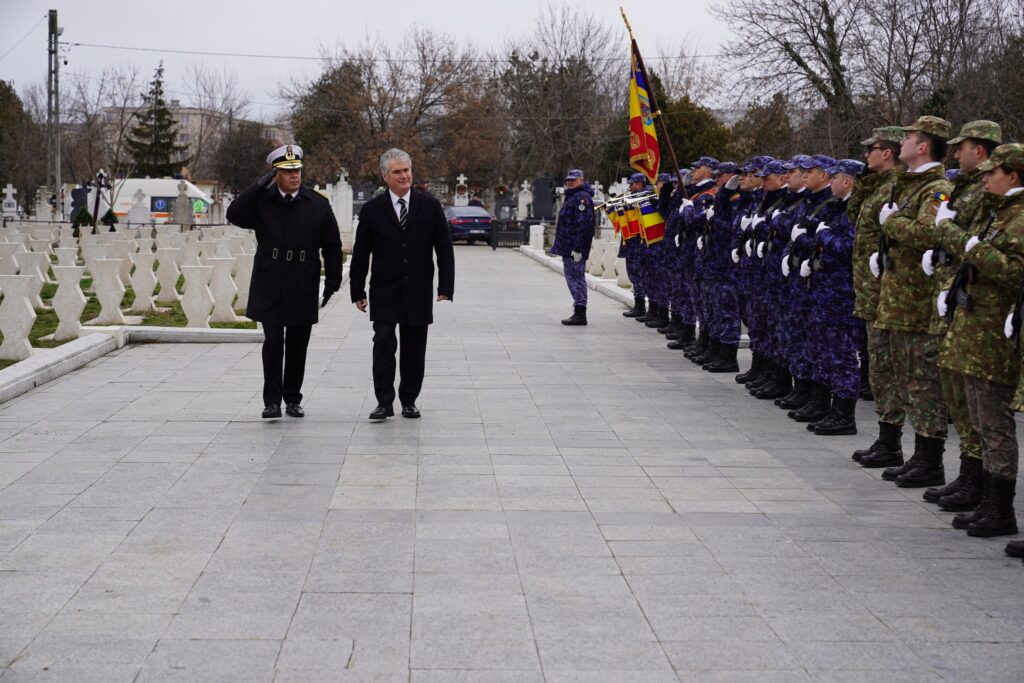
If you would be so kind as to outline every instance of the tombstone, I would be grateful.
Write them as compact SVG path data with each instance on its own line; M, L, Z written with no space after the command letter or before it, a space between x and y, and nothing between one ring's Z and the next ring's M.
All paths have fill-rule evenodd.
M331 191L329 196L332 209L339 227L343 251L351 252L354 241L353 218L353 188L347 181L347 172L343 169L339 176L338 181L331 186Z
M555 180L551 177L538 177L533 180L532 202L533 208L532 217L550 220L554 219L556 215L555 210Z
M0 242L0 275L15 275L18 271L18 265L13 255L18 251L20 244L14 243Z
M187 327L209 328L210 315L215 303L208 286L213 270L213 266L184 265L181 270L185 278L184 293L182 297L181 304L187 320Z
M61 248L77 248L78 242L74 235L74 227L70 226L61 226L59 233L59 241L58 246Z
M617 285L622 288L631 288L631 283L628 277L625 258L619 257L616 260Z
M147 224L152 222L150 211L147 201L148 198L145 192L140 188L133 194L133 206L128 210L127 221L128 225L137 224Z
M233 280L237 291L236 305L238 311L247 309L255 255L251 253L246 253L236 257L236 267Z
M530 226L530 249L544 251L544 245L546 226L542 221L541 224Z
M136 240L137 243L138 253L153 253L153 249L154 241L152 238L140 238Z
M188 266L199 265L199 257L202 247L198 239L199 235L197 232L190 232L187 236L186 240L178 253L179 259L178 266Z
M603 271L603 265L602 260L605 248L605 243L596 238L593 238L590 253L585 267L585 271L599 278Z
M222 322L226 323L237 322L238 318L234 311L233 305L237 293L237 289L232 279L231 274L236 265L235 258L218 258L208 258L206 264L213 268L209 284L209 289L214 301L214 306L210 318L210 322Z
M53 215L53 208L49 203L50 193L46 186L42 186L37 189L34 206L34 216L35 220L48 221L52 219Z
M0 359L19 361L30 357L32 348L28 337L37 316L31 302L38 297L39 284L34 277L26 275L0 275L0 291L4 295L0 308L0 332L3 336L3 341L0 345Z
M603 255L602 266L602 278L611 279L616 277L616 267L618 260L618 251L617 244L610 242L606 242L606 247Z
M101 307L100 313L91 323L97 325L124 325L125 321L120 305L125 293L126 289L120 278L122 259L113 258L111 259L96 259L94 263L93 286Z
M531 216L533 198L533 194L530 181L523 181L517 193L517 216L521 220Z
M80 319L87 303L87 299L82 292L80 283L86 267L73 265L65 266L53 266L53 271L58 284L57 290L51 302L53 308L59 320L58 326L53 334L53 340L62 341L78 338L81 326Z
M76 266L77 264L78 249L71 247L59 247L55 250L58 260L58 267L67 267Z
M513 191L507 190L503 192L495 192L494 196L493 211L494 215L497 220L514 220L518 217L517 210L517 202Z
M452 204L457 207L462 206L467 206L470 198L466 183L467 177L461 173L456 179L455 193L452 198Z
M611 196L618 196L628 192L628 185L627 178L621 178L620 180L610 185L608 191Z
M48 255L44 254L28 252L20 252L13 256L19 267L19 275L30 275L36 279L39 286L32 301L34 306L41 309L44 305L39 293L42 287L47 281L47 273L50 263Z
M192 201L187 195L187 186L184 180L178 182L178 194L173 202L173 206L169 222L183 226L192 226L195 222L195 218Z
M17 191L9 182L3 190L2 208L0 208L0 217L5 218L17 218L18 214L18 208L17 201L13 198Z
M91 277L94 274L95 262L98 259L107 257L107 245L91 244L83 244L81 248L82 257L87 271L88 271Z
M156 254L158 264L156 275L161 290L156 294L156 303L173 303L179 301L180 297L176 288L178 279L181 274L176 262L176 257L179 250L171 248L158 247Z
M214 225L225 223L225 206L221 195L217 194L210 206L209 211L210 223Z
M145 315L156 311L154 300L154 291L157 283L157 279L153 269L157 254L147 250L136 254L134 260L134 270L131 275L130 283L135 295L135 299L129 309L130 313Z

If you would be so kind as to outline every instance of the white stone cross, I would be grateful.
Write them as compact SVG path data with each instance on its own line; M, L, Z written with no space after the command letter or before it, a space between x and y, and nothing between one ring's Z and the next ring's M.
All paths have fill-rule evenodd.
M456 180L459 185L465 185L467 180L467 177L463 174L461 172L459 176L457 176Z
M85 270L85 266L67 265L62 266L58 265L52 268L58 284L58 288L51 302L60 322L53 335L54 341L62 341L78 338L80 331L80 317L87 303L87 299L81 290L80 282Z

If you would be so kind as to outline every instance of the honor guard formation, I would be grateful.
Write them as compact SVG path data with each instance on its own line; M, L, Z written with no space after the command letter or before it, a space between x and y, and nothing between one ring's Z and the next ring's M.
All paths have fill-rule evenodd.
M873 400L878 420L878 438L851 456L862 468L883 468L882 477L902 488L924 488L924 500L956 513L951 525L975 537L1017 534L1014 506L1018 456L1014 411L1024 410L1020 339L1024 282L1024 144L1003 144L999 124L983 120L966 123L955 136L948 120L923 115L907 127L879 127L863 142L864 160L801 155L786 159L757 156L742 165L701 156L681 177L660 174L653 188L643 172L629 177L629 192L602 205L617 230L636 304L622 315L666 336L669 347L710 373L738 373L737 353L742 327L748 334L753 364L734 378L757 400L773 401L784 414L819 436L857 435L855 409L858 399ZM586 294L582 270L593 229L591 196L579 170L570 171L554 252L563 255L575 313L565 324L586 324ZM942 457L950 423L960 436L960 470L947 478ZM651 240L644 206L663 217L664 233ZM905 422L914 433L914 450L907 456L901 446ZM1024 541L1008 544L1006 553L1024 558ZM948 154L955 156L958 171L942 165Z

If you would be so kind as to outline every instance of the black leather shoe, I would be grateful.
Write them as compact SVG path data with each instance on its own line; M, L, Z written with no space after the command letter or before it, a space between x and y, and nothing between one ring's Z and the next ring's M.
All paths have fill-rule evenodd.
M299 403L286 403L286 407L285 411L287 415L292 416L290 417L300 418L304 417L304 410Z
M420 418L420 412L414 404L407 404L402 406L402 410L401 413L403 417L413 419Z
M282 414L279 404L270 404L264 408L262 414L262 418L266 419L275 418L280 418Z
M369 414L369 419L374 420L382 420L395 414L392 406L379 405Z

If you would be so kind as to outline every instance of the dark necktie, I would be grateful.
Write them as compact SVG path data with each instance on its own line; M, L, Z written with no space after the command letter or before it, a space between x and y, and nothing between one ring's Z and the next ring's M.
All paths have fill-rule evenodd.
M407 223L407 219L408 215L405 198L400 198L398 202L400 206L399 213L399 221L401 229L405 229Z
M286 203L290 204L293 200L293 196L291 194L287 194L286 193L285 198Z

